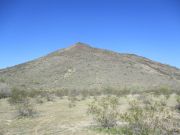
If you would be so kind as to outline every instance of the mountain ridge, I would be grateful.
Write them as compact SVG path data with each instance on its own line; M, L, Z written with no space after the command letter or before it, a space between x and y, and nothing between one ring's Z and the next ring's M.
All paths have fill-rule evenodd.
M82 42L78 42L74 44L69 46L66 48L62 48L49 53L49 54L42 56L41 56L38 58L36 58L32 60L26 61L22 63L18 64L3 68L0 68L0 73L3 69L4 70L14 67L24 64L31 62L40 58L45 57L49 55L52 55L54 53L61 52L72 48L75 47L79 46L80 43L81 45L82 46L91 48L98 49L114 53L119 54L133 56L141 58L150 60L154 62L158 63L174 68L178 70L180 70L180 68L173 65L172 65L165 63L159 62L155 60L153 60L149 58L139 55L131 53L122 53L106 49L93 47L90 45Z
M79 42L69 47L58 50L47 55L25 63L21 64L8 68L0 70L0 78L4 78L8 84L12 87L19 87L24 86L30 89L60 89L64 88L69 89L101 89L105 87L113 87L119 89L125 87L141 87L146 89L151 87L164 86L173 87L174 89L179 88L180 84L180 70L175 67L159 63L141 56L133 54L118 53L113 51L91 47L90 45Z

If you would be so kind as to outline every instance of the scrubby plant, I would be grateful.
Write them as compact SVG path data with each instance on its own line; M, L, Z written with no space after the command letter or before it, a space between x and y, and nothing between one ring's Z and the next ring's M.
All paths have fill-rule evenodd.
M179 111L180 113L180 104L177 104L175 107L175 109Z
M125 130L124 131L131 135L153 135L168 134L166 135L172 134L176 132L180 132L178 129L180 125L178 122L177 117L176 119L177 114L176 114L166 106L159 101L153 101L153 99L150 103L143 105L140 106L140 102L136 100L134 100L130 102L130 110L127 112L123 114L121 114L121 120L122 120L128 123Z
M69 103L68 104L69 108L75 107L76 105L77 99L76 95L69 95L68 98Z
M100 97L100 99L94 99L88 106L88 113L90 116L91 114L93 118L96 123L97 124L104 128L110 128L116 126L118 119L118 104L119 102L117 97L115 96L106 96L104 97Z
M11 95L11 91L10 87L6 84L4 83L0 83L0 99L3 98L10 97Z
M45 94L45 96L47 101L54 101L55 99L55 98L54 94L52 94L48 92Z
M45 102L45 98L39 95L39 96L36 97L35 100L37 104L43 104Z
M109 111L108 107L106 103L110 103L108 97L97 99L90 103L88 110L98 124L102 125L101 126L100 128L95 128L96 132L97 131L103 132L107 134L112 134L116 135L120 134L125 135L161 135L159 134L168 135L173 135L180 134L180 128L179 130L180 125L179 120L180 122L180 117L178 113L171 108L166 105L165 101L166 97L162 96L158 97L159 98L152 96L154 95L147 95L149 96L142 95L144 96L139 98L135 97L131 97L128 99L129 103L129 108L126 112L122 113L116 109L111 109L116 111L115 115L109 114L111 115L106 115ZM108 126L104 126L104 121L108 121L102 119L109 118L110 120L114 119L111 116L116 116L115 118L117 125L118 126ZM118 108L117 105L116 108ZM103 104L105 103L106 105Z
M126 95L131 94L132 91L129 89L125 88L121 89L123 88L119 89L117 89L108 87L108 88L103 89L103 94L106 95L115 95L119 97Z
M175 107L180 113L180 98L179 94L176 98L177 104Z
M69 95L67 95L70 100L77 100L77 96L79 95L79 91L75 90L70 90L68 94Z
M176 91L168 87L163 86L159 88L154 88L153 90L149 90L150 93L154 94L154 96L165 95L168 99L170 95L174 93L176 93Z
M11 93L11 98L10 96L9 101L11 104L15 104L23 102L25 98L26 99L28 96L28 92L27 92L24 90L19 89L17 88L13 88L12 92Z
M81 92L81 96L82 98L80 99L84 100L89 96L88 91L84 90Z
M31 98L24 98L22 101L16 104L16 108L19 116L24 117L29 117L34 115L35 113L34 105L33 104L30 99Z
M28 94L29 93L24 90L22 90L15 88L12 91L11 98L10 96L9 102L13 105L14 105L17 111L18 115L19 116L26 117L33 116L34 112L35 114L34 106Z
M28 96L34 98L35 97L42 96L45 92L41 90L32 90L28 92L27 91Z
M0 82L3 83L5 83L5 79L4 78L0 78Z
M68 96L69 90L67 89L59 89L61 90L57 90L54 92L57 97L63 98L64 96Z
M180 97L179 94L176 98L177 103L180 104Z

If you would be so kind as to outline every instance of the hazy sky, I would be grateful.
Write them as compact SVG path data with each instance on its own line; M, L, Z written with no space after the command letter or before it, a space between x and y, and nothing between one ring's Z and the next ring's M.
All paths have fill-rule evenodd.
M109 49L114 51L132 53L147 57L154 60L172 65L180 68L180 0L0 0L0 68L15 65L44 55L57 49L64 48L78 41L88 43L95 47Z

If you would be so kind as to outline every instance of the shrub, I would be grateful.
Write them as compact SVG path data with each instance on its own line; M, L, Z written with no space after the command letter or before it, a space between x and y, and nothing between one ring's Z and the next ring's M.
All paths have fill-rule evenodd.
M45 95L45 97L47 100L48 101L54 101L55 97L54 94L52 94L47 92Z
M11 93L11 90L8 85L4 83L0 83L0 99L3 98L10 97Z
M179 111L180 111L180 104L179 104L175 106L175 109Z
M139 103L140 105L139 101L135 100L134 100L130 102L130 105L131 107L129 111L123 114L121 114L121 119L129 124L126 126L126 130L123 130L127 132L126 134L139 135L147 135L151 134L155 135L164 134L172 134L176 132L179 132L178 129L179 126L178 121L176 117L176 114L172 111L160 101L155 101L151 100L151 102L147 104L140 106Z
M180 97L179 94L176 98L177 103L180 104Z
M94 121L102 127L105 128L110 128L116 126L118 118L118 98L114 96L108 96L104 97L101 97L103 98L93 100L88 106L88 114L92 115L94 120L96 120Z
M82 100L84 100L89 96L87 91L85 90L84 89L81 93Z
M35 112L34 107L30 99L29 94L29 93L24 90L19 90L21 89L14 88L12 91L11 98L10 96L9 102L13 105L15 105L15 107L17 110L18 115L24 117L26 117L33 116L33 115Z
M45 98L43 98L43 97L39 95L39 96L36 97L35 100L37 104L43 104L45 102Z
M43 95L44 91L38 90L32 90L28 92L27 91L28 96L33 98L36 97Z
M76 105L77 97L74 95L69 95L68 97L69 105L68 103L69 107L70 108L77 106Z
M12 104L15 104L23 102L25 98L26 99L28 96L28 92L24 91L26 90L22 90L15 88L13 88L10 99L9 98L9 102Z
M0 82L3 83L5 83L5 79L1 78L0 77Z
M180 96L178 95L176 99L177 103L179 103L175 106L175 110L176 108L179 112L180 110Z
M103 94L106 95L115 95L119 97L122 96L127 95L132 93L130 89L125 88L121 89L117 89L108 87L108 88L103 89Z
M115 111L117 112L115 116L116 120L121 121L121 124L116 126L102 126L105 124L101 124L101 128L95 128L97 131L104 132L107 134L111 134L118 135L116 134L129 135L158 135L162 134L167 135L175 134L173 135L180 134L180 122L179 124L180 119L179 114L171 108L167 106L164 102L165 97L161 100L158 96L158 98L149 95L146 97L147 99L144 103L145 96L141 97L144 100L139 100L135 98L131 98L129 102L130 108L124 113L120 113L119 111ZM105 106L97 104L102 100L98 99L100 100L97 99L90 104L90 114L94 114L93 115L95 119L98 123L101 123L102 119L107 117L107 115L103 115L103 113L107 113L108 111L109 110L107 106L103 108L107 108L108 109L101 109L100 106ZM107 98L106 100L101 102L108 102ZM119 115L119 120L118 118ZM109 128L104 128L107 127Z
M157 96L161 95L165 95L168 99L170 95L170 94L175 93L176 93L174 90L167 87L162 87L158 88L155 88L152 90L147 91L151 93L152 93Z
M35 112L32 102L31 103L30 98L24 98L22 101L17 104L16 103L16 108L18 112L18 115L22 117L29 117L34 115L35 113Z
M54 92L57 97L63 98L64 96L68 96L69 90L67 89L61 89L59 90L58 90Z

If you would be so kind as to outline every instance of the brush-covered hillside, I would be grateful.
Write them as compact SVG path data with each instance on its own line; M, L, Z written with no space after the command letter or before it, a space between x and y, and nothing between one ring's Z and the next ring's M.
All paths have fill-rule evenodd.
M77 43L67 48L58 50L38 59L25 63L12 67L0 70L0 75L1 83L6 83L10 87L24 87L28 90L29 89L50 90L67 89L101 89L109 87L117 89L126 88L136 87L145 89L149 89L153 87L170 87L174 89L180 87L180 69L167 65L156 62L149 59L132 54L123 54L101 49L94 48L86 44L82 43Z

